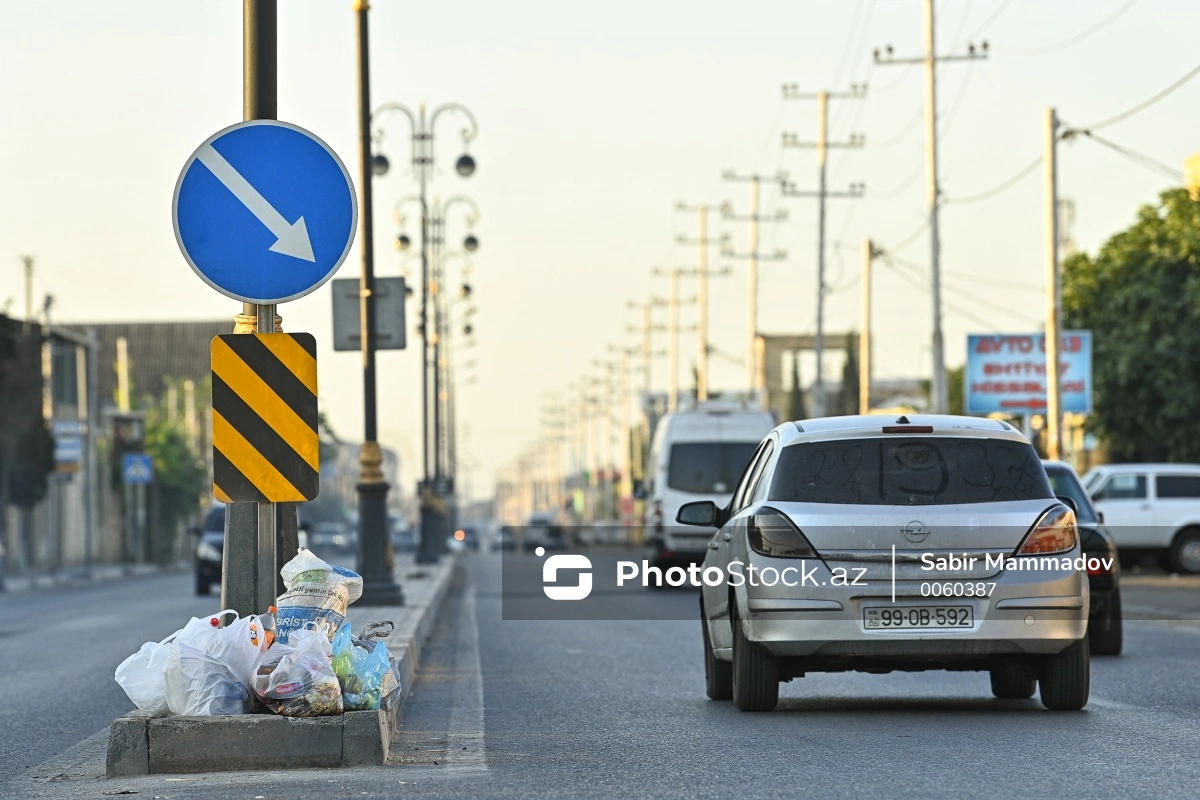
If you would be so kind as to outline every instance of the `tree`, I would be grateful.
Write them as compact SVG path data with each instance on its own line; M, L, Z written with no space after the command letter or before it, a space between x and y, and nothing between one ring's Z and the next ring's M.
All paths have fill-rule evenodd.
M965 366L961 365L957 367L947 369L948 413L955 415L965 415L964 380Z
M1132 226L1110 238L1094 257L1080 252L1065 261L1063 273L1063 309L1065 326L1092 330L1094 410L1088 426L1105 439L1110 455L1117 460L1200 461L1200 417L1194 412L1200 392L1200 204L1190 199L1184 188L1162 192L1159 203L1141 207Z
M806 417L804 393L801 384L799 368L799 351L793 353L792 368L792 385L788 400L787 412L789 420L800 420Z
M7 541L6 511L10 504L27 512L46 495L48 476L54 470L53 442L42 415L42 334L37 327L26 328L16 320L0 315L0 451L0 543ZM30 532L26 524L25 555L27 559L32 555L32 543L29 539Z
M152 553L148 554L151 559L164 562L173 558L174 538L180 522L198 509L207 483L207 471L202 458L189 447L186 431L181 423L163 406L153 409L147 417L145 435L145 450L154 460L153 513L157 523L152 532Z
M849 334L847 342L846 358L843 369L841 399L842 413L848 415L855 415L859 413L859 395L860 391L858 346L859 342L857 334Z

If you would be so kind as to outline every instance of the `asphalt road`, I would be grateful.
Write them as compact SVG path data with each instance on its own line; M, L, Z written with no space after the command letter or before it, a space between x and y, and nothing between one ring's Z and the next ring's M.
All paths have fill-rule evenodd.
M1126 627L1126 656L1093 660L1092 699L1085 712L1048 712L1037 702L992 699L985 674L814 675L784 685L778 711L751 715L705 699L695 593L688 591L647 591L642 601L685 619L628 621L505 621L501 617L499 556L470 556L434 634L389 768L145 778L130 781L30 784L28 774L0 796L89 797L127 787L143 795L181 798L520 797L1053 797L1058 798L1195 797L1200 781L1193 743L1200 740L1200 684L1194 678L1200 658L1200 625L1190 621L1135 620ZM72 733L56 731L59 744L90 732L70 717L71 704L52 694L26 698L19 720L44 725L45 719L70 720ZM81 683L110 670L127 647L113 646L104 669L81 667ZM5 682L7 698L28 693ZM0 725L14 731L6 707ZM54 764L37 771L47 781Z
M0 731L0 782L55 755L93 733L133 707L113 678L115 667L148 640L160 640L182 627L191 617L220 610L218 596L196 598L190 573L137 578L82 587L0 594Z

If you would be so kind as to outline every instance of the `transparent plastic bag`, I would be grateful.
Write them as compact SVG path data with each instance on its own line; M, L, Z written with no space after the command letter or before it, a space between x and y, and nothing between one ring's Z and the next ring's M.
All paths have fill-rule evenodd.
M389 653L382 641L357 639L352 636L350 623L345 623L335 634L332 645L333 656L332 665L341 687L345 710L374 710L380 708L386 695L399 689L398 682L390 681L392 665Z
M330 661L332 652L328 635L323 627L317 626L293 631L287 643L278 642L260 656L253 670L252 687L259 699L278 714L295 717L309 717L341 714L344 708L340 686Z

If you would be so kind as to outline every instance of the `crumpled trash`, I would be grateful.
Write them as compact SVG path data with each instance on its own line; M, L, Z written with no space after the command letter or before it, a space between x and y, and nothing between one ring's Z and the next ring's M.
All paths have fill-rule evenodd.
M163 676L167 706L172 713L185 716L211 716L249 713L252 708L251 675L255 663L267 647L267 638L263 625L257 616L238 618L236 612L227 609L210 618L194 618L175 635L165 661ZM233 614L235 621L223 628L218 627L220 619Z
M348 605L362 596L362 577L345 567L332 566L307 550L300 550L296 556L281 568L280 573L287 591L276 600L276 617L278 641L288 643L293 633L319 623L323 624L331 636L344 622Z
M352 636L350 623L343 624L334 636L332 646L332 666L340 683L345 711L375 710L385 706L383 701L393 699L400 689L398 671L382 639L389 635L394 628L393 622L368 624L362 638Z
M254 668L252 682L254 693L262 702L277 713L285 716L300 717L335 715L343 713L344 706L340 685L331 665L332 650L327 632L321 624L292 631L287 643L277 642L259 658Z

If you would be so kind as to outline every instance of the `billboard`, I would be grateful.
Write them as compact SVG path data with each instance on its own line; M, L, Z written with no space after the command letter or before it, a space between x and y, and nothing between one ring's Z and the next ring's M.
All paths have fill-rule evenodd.
M1027 334L974 334L968 336L966 366L964 376L964 406L968 414L1006 413L1015 415L1044 412L1046 407L1045 344L1044 333ZM1060 338L1060 392L1061 408L1064 413L1090 413L1092 409L1092 344L1090 331L1074 330L1062 332Z

